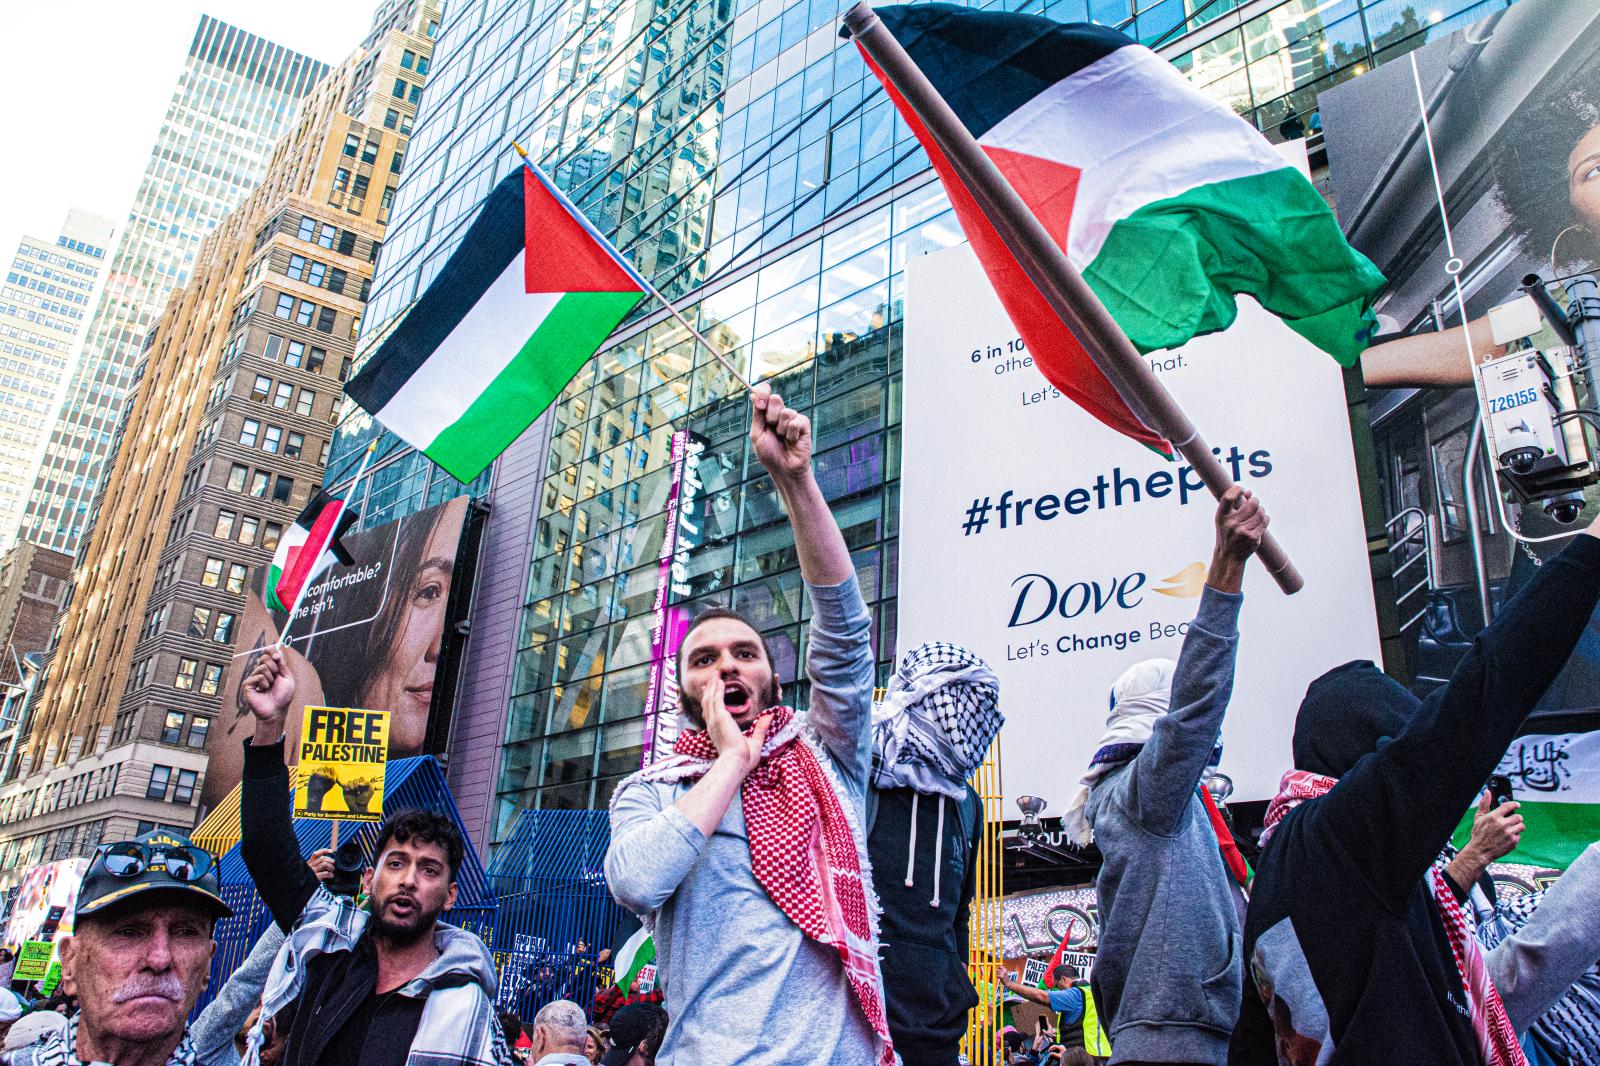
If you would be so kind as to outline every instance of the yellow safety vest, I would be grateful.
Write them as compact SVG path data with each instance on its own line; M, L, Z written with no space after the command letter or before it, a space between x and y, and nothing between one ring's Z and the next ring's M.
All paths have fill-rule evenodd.
M1101 1058L1108 1058L1112 1055L1111 1045L1098 1020L1097 1009L1091 989L1086 983L1082 987L1084 1003L1084 1012L1081 1025L1083 1034L1085 1051L1090 1055Z

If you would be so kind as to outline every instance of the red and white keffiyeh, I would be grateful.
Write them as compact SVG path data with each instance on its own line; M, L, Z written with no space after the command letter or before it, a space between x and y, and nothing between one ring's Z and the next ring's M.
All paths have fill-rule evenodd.
M1529 1066L1505 1008L1489 974L1483 952L1454 894L1439 868L1433 866L1426 875L1431 895L1445 929L1470 1006L1474 1033L1487 1066ZM1299 803L1327 794L1337 783L1337 779L1304 771L1290 770L1281 779L1279 790L1266 812L1261 841L1263 848L1277 826Z
M803 732L801 721L790 707L774 707L762 713L772 718L760 761L741 786L741 800L750 846L753 875L775 905L812 940L836 947L856 1001L879 1039L879 1064L890 1066L896 1061L888 1028L879 963L877 922L866 881L869 876L864 834L843 805L824 762ZM669 782L696 780L708 772L718 753L707 731L686 729L674 743L674 755L640 771L639 780Z

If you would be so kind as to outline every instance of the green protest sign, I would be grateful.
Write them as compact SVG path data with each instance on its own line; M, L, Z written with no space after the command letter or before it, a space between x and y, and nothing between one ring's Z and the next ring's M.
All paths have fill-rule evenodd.
M41 992L47 996L55 991L60 982L61 976L61 966L59 961L52 961L46 975L40 987Z
M53 943L46 941L25 941L20 948L13 976L13 980L26 981L39 981L46 978L53 954Z

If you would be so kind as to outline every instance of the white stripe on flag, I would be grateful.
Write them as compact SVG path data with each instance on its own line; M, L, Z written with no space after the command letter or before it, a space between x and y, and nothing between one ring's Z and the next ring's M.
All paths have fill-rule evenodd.
M386 427L416 446L426 448L446 429L458 421L518 353L565 293L525 293L524 252L519 253L416 372L375 415Z
M1513 741L1496 771L1511 778L1514 798L1520 802L1536 802L1600 804L1600 773L1595 772L1600 765L1600 731L1570 735L1535 734L1518 737Z
M1173 66L1142 45L1119 49L1045 90L985 133L980 143L1071 165L1082 170L1068 233L1068 258L1081 270L1094 260L1114 224L1149 203L1164 200L1201 186L1283 168L1285 163L1255 129L1224 106L1200 94Z

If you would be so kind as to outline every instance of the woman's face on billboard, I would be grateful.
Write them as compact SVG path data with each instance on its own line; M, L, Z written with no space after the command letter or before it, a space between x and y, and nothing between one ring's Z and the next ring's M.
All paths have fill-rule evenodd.
M1600 124L1589 130L1572 149L1568 159L1569 197L1577 221L1596 234L1600 234Z
M363 694L363 707L391 710L391 751L412 753L419 750L424 740L454 562L458 529L452 529L449 523L437 523L425 548L420 565L407 590L400 622L384 666L369 679Z

